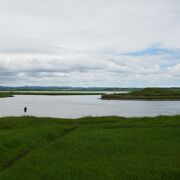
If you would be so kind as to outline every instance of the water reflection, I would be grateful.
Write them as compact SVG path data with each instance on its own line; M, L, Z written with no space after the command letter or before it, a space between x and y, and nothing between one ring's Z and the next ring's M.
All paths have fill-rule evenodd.
M84 116L109 116L113 115L129 117L136 116L148 116L167 115L171 115L180 114L180 101L128 101L110 100L112 101L104 100L99 99L100 96L92 95L87 95L80 96L82 95L68 96L42 96L25 95L27 96L21 95L17 95L12 98L4 98L0 99L0 116L20 116L24 114L23 109L27 105L28 109L27 115L40 116L46 116L68 118L76 118Z

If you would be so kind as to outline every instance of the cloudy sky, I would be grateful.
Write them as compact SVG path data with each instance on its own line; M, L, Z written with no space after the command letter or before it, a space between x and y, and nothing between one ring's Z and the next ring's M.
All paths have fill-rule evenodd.
M77 86L100 86L133 87L156 86L180 86L180 0L0 0L0 85L18 86L25 85L40 85Z

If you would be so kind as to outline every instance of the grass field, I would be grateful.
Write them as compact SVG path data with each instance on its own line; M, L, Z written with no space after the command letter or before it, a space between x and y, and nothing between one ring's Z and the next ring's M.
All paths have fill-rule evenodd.
M129 100L180 100L180 89L162 88L145 88L145 89L134 91L127 93L121 94L117 93L111 94L103 94L101 97L101 99L105 99L112 100L110 99Z
M60 92L62 91L57 92L49 91L42 92L44 91L37 92L39 91L34 92L36 91L22 91L6 92L2 92L1 90L0 94L0 98L7 97L11 97L15 95L50 95L54 96L61 95L101 95L104 93L102 92L96 92L98 91L93 92L79 91L73 91L75 92L69 91Z
M11 97L13 97L13 93L9 92L0 92L0 98Z
M0 118L0 180L19 180L23 179L30 180L36 179L38 180L51 179L92 180L109 180L113 179L132 180L148 179L149 180L179 180L180 176L180 116L165 117L162 116L153 118L134 118L104 117L92 118L90 117L72 120L45 118L27 117L12 117Z

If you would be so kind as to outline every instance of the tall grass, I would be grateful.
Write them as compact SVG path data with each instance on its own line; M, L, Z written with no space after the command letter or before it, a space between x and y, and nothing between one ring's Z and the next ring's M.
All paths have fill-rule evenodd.
M180 116L167 117L161 116L154 118L131 118L109 117L103 117L93 118L89 117L71 120L67 119L42 118L30 117L14 117L0 118L0 179L11 180L19 180L24 179L29 180L36 179L40 180L49 179L75 179L79 180L90 179L98 180L105 179L103 180L116 179L137 180L141 179L178 180L180 176L180 158L179 154L180 146Z

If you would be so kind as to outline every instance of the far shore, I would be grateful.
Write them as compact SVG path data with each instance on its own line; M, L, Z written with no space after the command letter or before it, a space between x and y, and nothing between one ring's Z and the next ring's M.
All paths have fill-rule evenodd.
M15 96L16 95L39 95L58 96L79 95L99 95L101 100L123 100L146 101L179 101L180 99L180 89L166 88L145 88L143 89L131 91L127 92L129 91L0 91L0 98L11 97Z
M179 89L161 88L143 88L145 89L130 92L128 93L121 94L117 93L109 94L102 94L101 97L102 100L133 100L156 101L175 101L180 100L180 91Z
M104 93L100 92L80 92L82 91L78 92L79 91L75 92L68 91L66 92L46 92L48 91L44 92L43 91L41 92L35 92L31 91L27 92L21 91L9 92L5 91L7 92L0 92L0 98L11 97L13 97L15 95L48 95L52 96L65 95L101 95Z
M57 96L62 95L60 96L71 95L100 95L100 96L104 94L115 93L115 92L118 93L126 93L129 91L0 91L0 98L11 97L13 97L15 95L44 95Z

